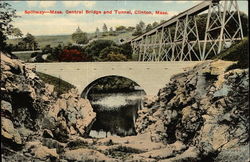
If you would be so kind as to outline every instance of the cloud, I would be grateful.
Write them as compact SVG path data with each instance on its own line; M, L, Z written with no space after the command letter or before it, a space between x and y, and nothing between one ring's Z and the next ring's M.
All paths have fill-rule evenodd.
M56 1L27 1L26 0L28 7L35 7L40 6L38 7L45 8L52 7L56 5Z
M27 1L28 8L29 7L34 7L38 5L38 1Z
M68 34L72 34L76 29L78 25L84 32L94 32L97 26L100 30L101 29L104 23L109 27L107 28L113 27L114 30L117 26L121 25L128 26L135 26L138 21L137 19L133 19L127 18L129 19L111 18L106 18L93 21L89 21L92 19L92 16L90 17L83 16L82 18L75 18L75 16L70 17L72 18L66 17L44 17L40 16L40 17L37 16L36 18L26 19L19 20L14 22L13 25L19 28L20 28L23 33L27 33L28 32L34 35L53 35ZM78 20L80 19L81 21Z
M175 1L163 1L163 3L173 3Z
M73 32L75 30L76 22L73 20L65 18L61 18L57 17L58 18L52 17L48 18L47 16L46 18L42 17L44 18L28 19L24 20L15 22L14 25L21 29L23 33L27 33L28 32L34 35L45 35L64 34L69 34Z
M83 1L83 3L82 1L83 5L89 8L93 7L96 3L95 1Z
M65 7L69 7L70 8L75 7L81 5L85 6L85 7L89 8L93 7L96 3L95 1L64 1L61 3L63 3Z
M45 8L52 7L56 5L56 1L41 1L40 3L40 7Z
M176 1L176 3L181 3L182 4L183 3L187 3L191 1Z
M83 2L79 1L64 1L61 3L63 3L65 7L69 7L69 8L78 6L79 5Z

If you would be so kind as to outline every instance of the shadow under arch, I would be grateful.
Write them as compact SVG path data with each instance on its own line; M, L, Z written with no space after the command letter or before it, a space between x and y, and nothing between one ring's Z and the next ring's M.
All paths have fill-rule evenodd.
M90 82L83 90L81 94L81 97L87 99L87 97L91 89L98 84L98 80L99 81L102 79L109 77L116 77L123 78L129 80L133 82L137 88L134 89L137 90L143 91L144 95L146 95L146 93L142 86L141 86L135 81L127 77L122 76L118 75L105 75L107 76L103 76L96 79Z

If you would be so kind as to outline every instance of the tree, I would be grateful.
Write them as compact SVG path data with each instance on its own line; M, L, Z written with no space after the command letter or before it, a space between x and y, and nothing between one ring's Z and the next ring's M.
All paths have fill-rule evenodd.
M141 21L136 25L135 30L135 32L131 35L136 36L142 34L144 29L145 29L145 23L142 21Z
M35 38L32 34L28 33L27 33L25 38L23 38L23 42L25 43L25 49L32 50L30 49L34 50L38 47L38 43L36 42Z
M124 26L118 26L117 28L116 26L116 31L119 32L125 31L126 29L126 27Z
M48 53L52 53L52 49L50 45L46 45L43 49L42 52L46 54Z
M133 51L132 47L130 43L124 43L126 44L122 44L118 47L122 49L121 53L126 56L127 59L132 59L132 55Z
M78 27L74 33L72 35L72 40L76 42L78 44L84 44L88 43L88 40L87 33L84 32Z
M121 53L122 51L122 49L116 46L110 46L108 47L107 47L102 50L101 49L100 56L100 60L103 61L108 61L107 57L109 53L110 55L111 52L116 53Z
M165 20L161 20L160 23L161 24L165 22Z
M12 36L17 37L22 37L23 36L22 31L18 28L12 28L12 31L11 32Z
M141 22L140 20L139 25L142 31L143 30L145 29L145 24L142 20Z
M104 23L103 28L102 28L104 33L107 33L108 31L107 25Z
M132 31L136 28L134 27L129 26L128 28L127 26L127 31Z
M95 36L98 37L99 37L99 35L100 31L98 27L97 27L95 32Z
M136 36L142 34L142 29L140 25L138 23L135 28L135 32L131 35Z
M148 24L146 28L146 31L149 31L153 29L152 25L150 24Z
M115 35L115 34L112 27L110 27L109 31L109 35Z
M153 22L152 26L153 28L157 26L158 24L158 22Z
M35 38L32 34L28 33L27 32L26 37L25 37L21 40L23 41L25 46L25 50L31 50L31 49L35 50L37 46L37 41L36 43Z
M109 47L115 44L113 41L109 40L96 40L92 42L85 47L85 51L88 56L88 58L89 58L94 61L98 61L99 57L100 57L100 53L104 48Z
M0 51L5 52L10 52L10 51L7 46L6 40L8 39L7 36L10 35L13 28L13 25L10 23L14 20L12 19L19 17L16 14L16 10L12 9L10 4L9 4L5 2L1 2L0 5L1 12L0 13L0 42L1 46L0 47Z

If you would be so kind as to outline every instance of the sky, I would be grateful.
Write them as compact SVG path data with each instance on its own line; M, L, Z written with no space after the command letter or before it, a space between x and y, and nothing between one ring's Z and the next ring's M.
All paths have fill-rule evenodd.
M112 27L114 29L118 26L122 25L127 27L130 26L134 26L141 20L145 22L146 24L155 22L159 22L162 20L167 20L173 16L193 6L202 1L7 1L7 3L11 4L12 8L16 9L17 13L21 18L14 19L13 25L21 29L21 31L25 34L28 32L34 35L60 35L71 34L75 31L78 26L85 32L95 32L97 27L101 30L104 23L106 24L108 28ZM134 14L130 15L124 14L114 14L114 10L125 11L131 11L132 13L136 10L145 11L150 11L154 14L147 15L143 14ZM25 11L32 11L30 10L41 11L47 11L54 10L63 12L63 14L25 14ZM238 1L239 7L242 12L248 13L248 1ZM107 11L111 11L112 9L113 14L85 14L86 10ZM84 14L65 14L66 10L71 11L77 10L82 11L83 9ZM155 14L155 11L161 11L168 13L164 15Z

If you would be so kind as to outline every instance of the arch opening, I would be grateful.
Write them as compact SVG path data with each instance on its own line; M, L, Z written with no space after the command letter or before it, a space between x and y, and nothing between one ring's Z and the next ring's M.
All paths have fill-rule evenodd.
M88 84L84 89L81 94L81 97L87 99L89 93L91 93L91 89L95 94L98 90L101 93L114 92L112 93L119 92L125 92L138 91L142 91L146 94L145 90L135 81L129 78L117 75L107 75L109 76L104 76L97 79L96 79ZM94 87L97 86L99 85L98 89ZM114 78L118 78L116 80L112 79ZM128 81L126 82L125 79L126 80ZM124 83L125 80L126 83L125 83ZM100 89L103 88L103 90Z
M92 128L89 135L90 137L99 138L104 138L108 136L125 136L136 135L135 126L135 121L137 117L137 113L139 109L141 109L143 97L146 95L145 91L135 82L130 79L124 77L113 75L105 76L95 80L88 85L82 92L81 96L88 99L97 115L96 120L93 124Z

